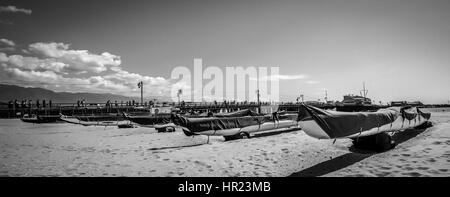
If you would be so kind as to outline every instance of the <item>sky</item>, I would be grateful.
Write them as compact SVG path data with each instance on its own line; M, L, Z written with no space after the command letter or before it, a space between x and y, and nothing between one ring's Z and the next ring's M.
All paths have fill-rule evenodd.
M328 100L341 100L344 94L359 94L364 81L368 90L368 97L383 103L396 100L419 101L426 103L448 103L450 99L450 11L450 0L327 0L293 1L240 0L139 1L119 0L112 1L48 0L33 1L0 1L0 83L42 87L58 91L85 92L105 92L126 95L138 95L137 82L143 79L146 97L169 95L171 87L178 82L170 79L172 70L179 65L193 69L194 57L203 59L203 69L212 66L224 68L228 66L255 67L279 66L281 99L293 100L302 93L306 100L323 100L327 90Z

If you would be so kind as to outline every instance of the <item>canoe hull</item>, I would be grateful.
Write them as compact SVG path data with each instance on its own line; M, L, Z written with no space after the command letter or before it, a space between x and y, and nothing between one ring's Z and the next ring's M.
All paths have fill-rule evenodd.
M336 112L326 111L309 106L303 105L300 111L299 125L305 133L312 137L320 139L353 138L375 135L381 133L402 131L408 129L414 128L424 124L430 119L431 114L422 112L416 108L391 108L378 110L377 112Z
M20 119L24 122L37 124L50 123L56 123L61 121L60 117L59 116L43 115L38 115L38 116L30 118L22 118Z
M235 117L219 117L197 118L189 118L178 116L174 119L174 123L181 127L186 135L197 135L220 136L234 136L243 133L247 135L254 133L286 128L297 127L297 114L274 114L270 115L243 116Z
M75 117L73 117L61 116L61 120L65 121L65 122L73 124L77 124L85 126L116 126L120 125L129 124L129 121L124 120L122 121L84 121L79 119Z
M218 136L232 136L237 135L241 133L251 134L268 131L273 130L282 129L286 129L294 127L297 127L297 121L293 121L285 120L286 121L268 122L264 123L260 125L254 125L241 128L237 128L218 130L208 130L199 132L195 132L195 134L201 135ZM192 132L184 128L182 129L186 131L188 132Z

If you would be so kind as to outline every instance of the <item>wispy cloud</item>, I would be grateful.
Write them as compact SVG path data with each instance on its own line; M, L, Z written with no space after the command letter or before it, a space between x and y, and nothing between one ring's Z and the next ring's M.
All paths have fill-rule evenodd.
M21 83L40 84L39 86L57 91L84 92L114 93L124 95L137 96L139 92L136 85L139 81L143 81L145 85L145 91L146 96L162 96L169 95L173 82L162 77L157 77L147 76L129 72L125 70L121 67L121 57L107 52L99 54L92 53L87 50L76 50L70 49L70 45L62 43L43 43L41 42L28 45L26 50L30 53L25 53L21 55L15 54L9 55L0 51L0 78L2 82L11 83Z
M7 12L18 13L22 13L30 15L32 12L33 11L29 9L19 8L15 6L11 6L11 5L9 6L0 6L0 12Z
M37 54L42 55L50 59L55 59L59 62L68 65L65 67L67 71L80 72L80 73L84 71L98 73L106 71L108 66L118 66L121 64L121 60L120 56L113 55L107 52L100 54L94 54L86 50L75 50L69 49L70 45L68 44L50 42L52 43L42 43L40 42L29 45L29 51Z
M15 45L15 43L13 41L3 38L1 39L0 40L0 44L5 45L12 47L16 46Z
M288 80L293 80L304 79L308 77L307 75L268 75L270 76L263 77L259 79L259 81L265 81ZM250 80L258 80L257 78L250 78Z

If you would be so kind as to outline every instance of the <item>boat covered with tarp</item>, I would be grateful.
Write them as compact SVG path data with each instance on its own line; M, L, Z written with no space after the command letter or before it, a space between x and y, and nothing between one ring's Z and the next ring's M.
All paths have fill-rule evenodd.
M422 112L419 108L413 107L392 107L378 110L374 112L346 112L328 111L306 105L301 105L299 108L299 125L306 134L315 138L322 139L351 138L357 138L374 135L382 133L401 131L417 127L427 123L431 116L431 114Z
M123 115L125 118L126 119L141 126L148 127L153 127L156 125L163 125L171 123L171 115L170 113L150 114L139 114L135 115L126 113L124 111Z
M61 121L60 116L58 115L31 115L25 114L21 119L23 122L39 124L42 123L55 123Z
M298 114L277 113L269 114L258 114L249 110L245 110L236 112L228 114L224 114L217 116L197 118L190 118L179 115L173 115L173 121L176 125L180 126L185 134L189 136L196 135L221 136L228 137L226 136L246 135L248 138L253 133L284 128L297 127L297 122Z
M220 113L214 114L211 116L218 117L234 117L251 116L256 116L261 115L249 109L243 109L245 110L240 110L232 112L224 113Z
M112 121L124 121L125 119L122 115L122 114L113 113L111 114L101 114L83 115L79 115L73 116L76 118L81 121L92 122Z
M87 118L83 117L81 118L78 116L70 116L62 115L61 113L60 118L61 120L67 122L67 123L83 125L84 126L116 126L120 125L129 124L129 121L122 118L110 119L106 119L97 118L99 119L91 118Z

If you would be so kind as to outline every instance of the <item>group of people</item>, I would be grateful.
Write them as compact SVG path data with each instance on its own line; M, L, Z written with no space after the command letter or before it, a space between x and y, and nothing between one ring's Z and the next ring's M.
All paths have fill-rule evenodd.
M20 101L16 99L16 100L8 102L8 107L9 109L16 108L30 108L34 107L39 108L47 108L47 107L51 108L52 106L52 100L47 100L49 101L44 100L40 101L41 100L36 100L36 101L34 104L32 100L22 100Z
M255 102L244 101L242 102L238 102L235 100L230 101L224 100L221 104L222 106L237 105L256 105L259 103ZM189 106L189 104L186 104L186 103L184 100L180 102L180 106L183 107ZM270 102L260 102L261 105L270 105ZM219 104L215 99L213 102L214 105L219 105Z
M123 102L125 101L120 101L120 104L117 100L113 102L110 100L108 100L105 105L107 107L132 106L140 106L140 103L135 101L136 100L129 101ZM79 99L77 102L77 107L85 107L88 105L92 105L90 104L86 104L85 100L84 99L80 101ZM144 102L143 105L144 106L153 106L154 104L153 100L148 102ZM96 105L98 105L97 103Z
M37 100L34 102L31 100L15 100L13 101L9 101L8 106L10 109L15 108L30 108L34 107L39 108L47 108L47 107L51 108L52 106L52 100L47 100L49 101L44 100L40 101L41 100ZM106 103L106 107L132 106L140 106L142 105L138 102L134 100L130 101L120 101L120 104L117 100L113 102L109 99ZM231 105L236 105L243 104L241 105L250 104L256 104L255 102L251 102L243 101L245 102L228 101L224 100L226 101L223 101L222 105L226 106ZM77 102L76 106L79 107L85 107L88 105L84 99L82 100L77 100ZM142 106L154 106L155 102L153 101L143 102ZM182 106L180 107L185 107L187 106L185 101L181 101L180 105ZM218 101L214 101L214 105L218 105ZM264 105L264 102L260 104Z

